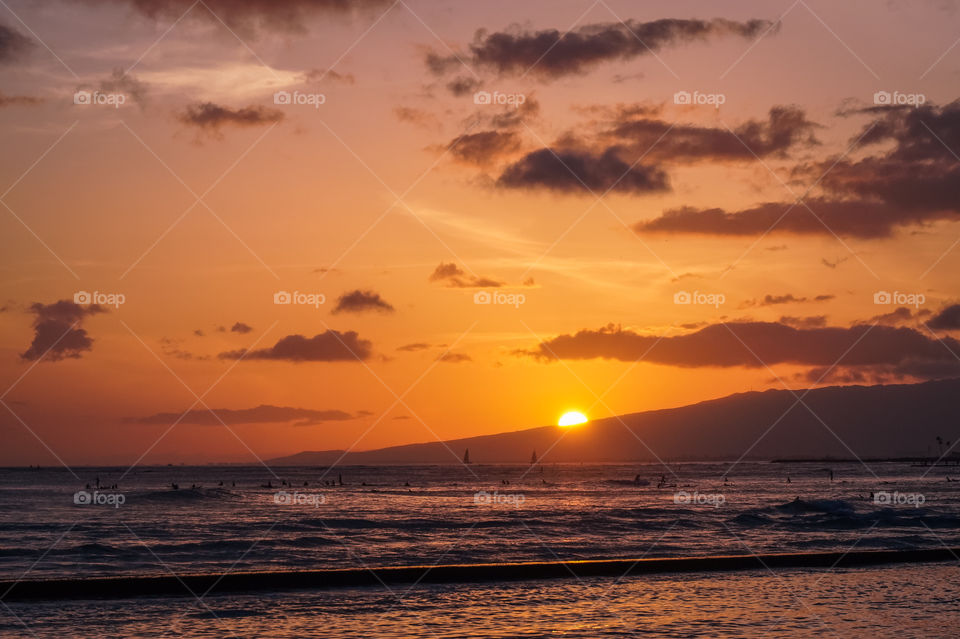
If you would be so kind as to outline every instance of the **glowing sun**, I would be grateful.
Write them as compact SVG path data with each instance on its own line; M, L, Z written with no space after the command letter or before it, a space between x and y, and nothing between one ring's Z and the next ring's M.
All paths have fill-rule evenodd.
M584 423L588 421L587 417L582 413L573 411L575 412L568 412L561 416L557 424L562 427L568 427Z

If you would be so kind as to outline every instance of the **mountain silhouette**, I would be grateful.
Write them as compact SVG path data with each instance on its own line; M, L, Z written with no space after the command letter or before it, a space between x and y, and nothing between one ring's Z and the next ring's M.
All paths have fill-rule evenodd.
M939 457L947 448L946 442L960 441L960 378L913 384L829 387L799 391L773 390L735 394L682 407L648 411L595 420L572 428L550 426L437 442L428 442L347 453L341 450L307 451L269 461L273 465L380 464L460 464L464 449L469 449L471 463L530 463L530 450L538 450L538 463L571 462L613 462L670 460L803 459L815 458L860 459L899 457ZM960 453L960 444L951 455Z

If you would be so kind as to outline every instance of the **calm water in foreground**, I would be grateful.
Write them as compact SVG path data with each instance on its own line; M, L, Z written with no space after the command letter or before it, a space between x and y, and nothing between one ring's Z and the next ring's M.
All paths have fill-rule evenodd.
M0 469L0 576L5 579L130 574L223 573L227 571L625 557L650 557L832 550L960 546L960 481L960 469L914 467L908 464L750 464L738 464L614 465L395 467L293 468L233 467L108 469L48 470ZM6 636L356 636L618 636L647 631L664 636L712 635L953 636L960 623L960 568L956 563L848 570L733 573L473 585L399 587L298 593L257 593L243 596L95 602L12 603L0 608L0 630Z
M460 637L558 637L593 638L621 636L709 637L955 637L960 620L960 567L954 563L862 569L755 571L736 573L523 582L503 584L426 586L322 591L204 598L202 605L190 597L125 601L13 604L0 620L3 636L31 636L10 613L18 615L37 637L261 637L284 638L317 637L441 638Z

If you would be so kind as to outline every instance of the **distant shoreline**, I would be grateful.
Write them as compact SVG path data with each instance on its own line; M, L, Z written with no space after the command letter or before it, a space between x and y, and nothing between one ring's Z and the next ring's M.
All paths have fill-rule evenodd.
M197 593L213 594L377 586L404 583L470 583L594 577L621 577L629 575L805 568L828 568L956 561L960 548L943 547L930 549L766 554L668 558L612 559L513 563L380 567L365 569L346 569L246 572L176 576L130 576L0 581L1 601L26 600L62 600L147 597L156 596L193 596Z
M861 459L851 458L786 458L770 460L770 463L909 463L927 466L934 466L953 467L960 466L960 457L951 456L942 458L938 457L894 457Z
M632 460L538 461L536 465L545 467L556 466L606 465L613 466L668 466L672 464L766 464L813 463L853 464L870 463L907 463L940 467L960 467L960 456L940 457L901 456L897 457L846 458L828 457L753 459L717 458L713 459L691 458L666 459L662 461L652 460ZM530 466L530 462L506 461L489 461L464 463L456 461L442 462L420 461L404 462L356 463L331 465L327 464L278 464L274 468L283 469L378 468L385 467L487 467L491 466L522 467ZM152 472L168 469L187 468L263 468L260 464L239 462L211 462L205 463L149 464L137 467ZM23 466L0 466L0 471L11 470L59 470L69 474L70 468L53 464L41 467L29 465ZM75 470L97 470L128 469L127 464L109 465L75 465L70 467Z

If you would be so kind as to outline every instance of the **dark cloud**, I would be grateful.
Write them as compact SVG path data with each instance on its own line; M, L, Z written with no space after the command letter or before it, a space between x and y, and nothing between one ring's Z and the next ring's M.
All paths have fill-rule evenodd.
M488 278L479 276L472 276L467 274L459 267L454 263L443 263L441 262L430 276L428 281L435 282L443 282L447 287L458 288L495 288L504 286L505 283Z
M220 128L226 125L237 126L259 126L278 122L282 120L284 116L279 110L265 108L261 106L251 106L235 109L218 105L211 102L205 102L187 106L185 110L177 116L182 123L213 133L219 132Z
M250 333L253 329L252 327L242 322L237 321L230 329L230 331L242 334Z
M833 260L829 260L825 258L821 258L821 263L825 266L832 269L836 269L839 265L849 260L853 256L849 256L839 257Z
M354 290L343 294L338 298L337 303L331 313L337 314L343 312L358 313L373 311L384 313L392 313L395 309L378 294L373 291Z
M644 335L612 325L596 330L584 329L572 335L561 335L540 344L533 350L517 352L546 361L558 358L568 360L603 358L631 362L641 359L646 362L683 367L740 367L757 368L782 364L805 365L815 367L831 367L839 360L842 367L862 367L874 372L883 371L892 375L924 378L960 376L960 363L950 351L960 352L960 342L949 337L943 338L943 342L911 328L900 327L856 325L848 327L797 328L774 322L733 322L726 324L712 324L693 333L673 336Z
M650 117L643 112L633 113L624 110L601 134L601 138L610 140L619 148L627 148L638 156L644 154L652 160L686 163L704 160L719 161L754 161L755 157L783 156L792 148L819 144L813 133L820 126L809 120L802 109L792 106L777 106L770 109L767 120L750 120L734 128L681 125Z
M138 418L128 418L125 422L152 425L171 425L175 423L218 426L224 423L230 426L238 424L275 423L291 423L297 426L314 425L329 421L344 421L354 419L359 416L340 410L323 410L267 405L260 405L252 408L242 409L204 409L190 410L185 413L166 412Z
M943 309L934 316L927 324L931 328L939 330L960 330L960 304L954 304Z
M510 106L505 106L499 111L495 111L489 116L491 126L500 129L518 128L524 123L536 119L540 113L540 102L532 95L528 95L525 99L523 103L516 107Z
M744 303L741 307L770 306L794 303L821 302L832 300L836 296L829 294L823 294L817 295L812 298L804 297L799 297L789 293L787 294L778 295L766 294L763 298L751 300Z
M746 209L730 211L720 208L701 209L685 208L665 211L659 218L639 223L634 228L639 232L661 232L716 235L756 235L773 232L807 235L838 235L869 239L891 237L898 228L928 224L941 220L957 220L960 212L960 166L951 150L960 148L960 101L945 106L925 105L914 108L890 107L862 109L857 112L868 115L873 119L857 139L859 149L883 148L888 150L856 160L835 158L796 167L795 174L818 182L821 193L798 204L790 202L768 202Z
M396 351L410 352L414 352L424 350L431 348L431 344L425 343L420 342L418 343L413 343L404 345L397 347Z
M296 362L317 361L326 362L368 360L372 353L372 346L370 341L363 339L354 331L340 332L333 330L328 330L310 338L297 334L284 337L271 347L252 351L237 350L222 353L218 356L222 359L266 360L280 360Z
M491 130L464 135L450 143L448 147L451 156L463 163L484 167L498 161L505 156L511 155L519 150L521 146L520 136L516 132Z
M468 76L461 76L454 79L447 83L446 87L454 96L459 97L472 94L479 90L483 84L478 79Z
M588 151L541 149L530 153L505 169L497 180L497 185L507 188L522 189L545 189L560 192L578 192L587 193L587 189L601 195L608 190L635 194L663 192L670 189L667 174L659 168L629 164L620 158L616 149L611 148L598 156Z
M466 354L449 352L445 352L437 358L438 361L446 363L463 363L472 361L472 358Z
M24 96L20 95L12 96L6 95L0 92L0 108L11 106L37 106L45 101L41 98L30 96Z
M17 60L27 51L33 47L33 42L29 38L12 28L0 23L0 64L5 64Z
M206 0L196 7L194 0L79 0L85 3L116 4L127 5L150 19L168 21L178 20L186 14L193 18L212 21L218 24L221 20L231 28L251 35L260 30L265 30L298 33L303 32L305 22L316 14L343 14L389 6L393 0Z
M674 233L728 236L751 236L766 233L787 233L799 235L829 235L832 231L838 235L866 238L887 237L896 223L903 219L902 213L889 205L859 201L842 201L819 198L805 199L806 205L787 202L767 202L754 207L735 211L728 211L721 208L700 209L685 207L665 211L660 217L635 224L633 228L640 233Z
M600 63L628 60L655 52L664 47L729 35L753 39L771 28L772 23L765 20L738 22L721 19L710 20L664 19L648 22L629 19L624 22L597 23L585 25L564 33L554 29L527 31L518 27L505 31L489 33L483 30L477 32L466 57L469 66L487 69L500 76L531 74L543 80L552 80L566 75L581 74ZM431 52L426 59L429 70L439 75L461 67L461 62L454 56L442 56Z
M80 358L82 353L92 350L93 340L80 325L86 317L106 311L98 305L82 306L68 300L61 300L51 304L34 303L29 310L34 316L34 337L28 350L21 354L22 359L33 361L43 358L47 361L57 361L68 358Z
M490 129L461 135L447 144L445 148L458 162L483 167L496 163L518 152L522 148L521 134L517 131L522 123L536 118L540 111L540 104L534 97L528 96L524 103L517 107L505 107L500 110L486 108L477 114L469 130L485 125Z

